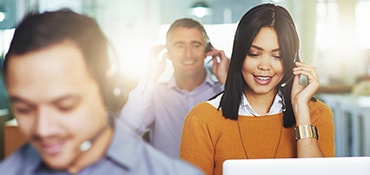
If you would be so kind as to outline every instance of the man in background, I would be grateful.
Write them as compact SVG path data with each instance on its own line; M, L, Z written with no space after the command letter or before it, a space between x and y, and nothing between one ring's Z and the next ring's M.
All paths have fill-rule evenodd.
M132 128L137 134L142 134L149 129L150 133L150 141L153 146L167 155L175 158L179 158L179 151L183 122L186 115L197 103L204 101L223 91L229 65L229 58L226 57L224 51L214 49L210 43L209 38L202 24L192 19L184 18L175 21L170 27L166 35L166 46L161 45L153 47L149 59L150 59L148 79L141 82L130 94L127 102L121 111L120 118ZM168 82L157 83L158 78L163 72L167 58L171 61L174 71L172 78ZM205 58L210 55L213 61L212 72L218 81L213 81L211 73L205 67ZM167 48L167 52L162 57L158 56Z
M133 133L122 123L115 119L113 115L111 99L114 87L110 83L112 75L108 55L107 39L95 21L88 17L77 14L69 10L62 10L54 12L47 12L40 14L31 14L25 17L16 29L8 52L5 59L3 73L9 97L19 128L29 142L23 146L0 164L0 174L12 175L19 174L25 175L50 174L129 174L133 175L142 174L172 175L177 174L202 174L191 165L179 160L169 158L145 143L137 134Z

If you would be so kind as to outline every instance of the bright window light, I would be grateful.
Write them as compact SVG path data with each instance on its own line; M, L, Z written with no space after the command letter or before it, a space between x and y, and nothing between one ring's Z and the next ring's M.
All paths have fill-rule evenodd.
M356 19L357 27L356 25L358 42L359 47L365 49L369 49L370 47L370 32L369 34L370 28L370 24L369 20L370 14L370 1L361 1L357 2L355 11Z

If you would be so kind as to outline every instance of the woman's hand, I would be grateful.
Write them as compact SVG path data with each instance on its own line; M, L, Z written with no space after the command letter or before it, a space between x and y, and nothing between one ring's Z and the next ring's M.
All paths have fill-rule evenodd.
M295 62L296 66L293 70L294 77L292 89L291 94L291 98L293 110L296 118L296 123L297 125L304 124L311 124L311 121L309 112L308 103L319 88L320 87L317 70L316 67L300 62ZM304 76L307 77L307 82L305 85L301 85L300 82L300 76Z
M312 124L309 107L308 108L308 103L320 87L317 70L316 67L300 62L295 62L296 66L293 70L294 77L292 90L291 93L291 97L293 109L295 116L297 126L304 125L310 125ZM301 139L297 141L297 157L322 157L324 156L320 147L318 143L318 140L314 138L308 139ZM301 76L307 76L307 82L305 85L301 85L299 81Z
M295 62L296 66L293 70L294 77L292 90L291 95L292 99L291 99L293 104L296 103L308 103L315 93L316 93L320 86L318 75L316 67L300 62ZM300 82L300 76L302 76L303 75L307 77L307 84L305 85L301 85Z

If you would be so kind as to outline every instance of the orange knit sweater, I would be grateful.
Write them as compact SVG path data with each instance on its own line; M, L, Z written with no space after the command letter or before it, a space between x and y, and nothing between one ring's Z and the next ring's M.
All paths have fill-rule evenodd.
M293 132L295 127L287 128L282 127L282 114L278 114L258 117L250 116L238 116L240 131L236 120L225 119L222 115L222 111L218 111L215 107L206 102L203 102L194 107L189 113L185 121L183 128L182 142L180 148L180 157L203 170L206 175L222 175L222 163L227 159L262 158L292 158L297 157L296 144ZM310 102L309 105L312 123L318 128L319 136L319 144L321 149L325 156L333 157L335 152L334 143L334 129L333 116L330 108L317 99L317 102Z

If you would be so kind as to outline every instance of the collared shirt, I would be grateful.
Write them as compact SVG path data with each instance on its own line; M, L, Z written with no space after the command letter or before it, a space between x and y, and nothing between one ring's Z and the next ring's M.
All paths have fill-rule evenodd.
M272 106L270 108L268 113L264 114L258 114L252 107L244 94L240 105L239 108L238 114L241 116L254 116L256 117L261 116L272 115L277 114L282 112L284 107L284 102L280 90L275 96ZM209 101L208 102L208 103L217 108L218 108L222 97L222 94Z
M115 125L115 129L113 139L104 157L103 157L98 161L82 170L77 174L82 175L151 175L168 175L181 174L186 175L191 174L196 175L200 175L203 173L191 165L178 159L173 159L168 157L156 150L146 143L135 133L134 133L121 122L117 121ZM52 170L43 163L38 153L30 144L26 144L9 157L0 164L0 174L9 175L68 175L68 171L60 171Z
M157 149L163 152L167 155L174 158L179 158L179 150L184 119L187 113L197 104L203 101L206 101L223 90L223 86L211 79L210 75L207 71L207 75L205 81L198 87L191 91L183 90L177 87L173 76L168 82L158 83L151 81L140 82L138 86L134 90L130 92L128 100L121 111L120 118L139 134L143 133L146 129L150 128L151 132L151 144Z

